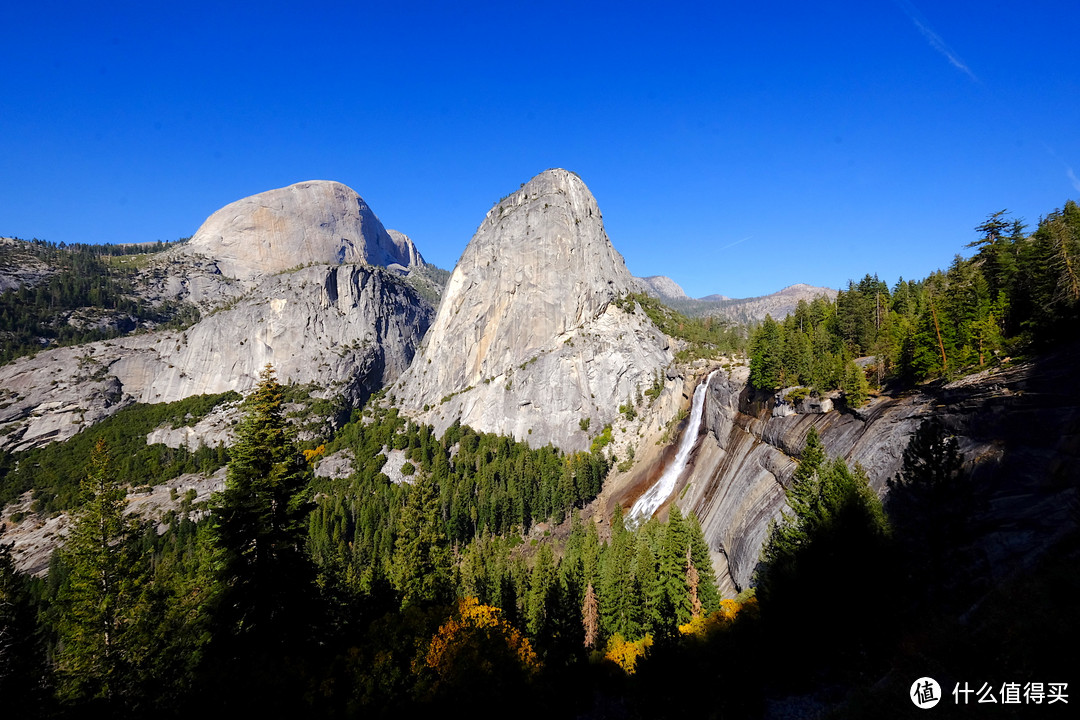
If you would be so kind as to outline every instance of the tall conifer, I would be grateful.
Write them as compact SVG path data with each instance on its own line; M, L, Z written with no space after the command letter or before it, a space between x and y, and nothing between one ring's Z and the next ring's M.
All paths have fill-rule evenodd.
M238 428L236 441L231 448L225 488L213 498L213 522L221 559L219 578L223 586L222 616L229 632L267 643L285 641L301 627L304 609L311 593L313 572L305 550L310 499L310 467L296 445L284 413L283 387L276 381L272 367L267 365L254 392L245 400L246 415Z
M128 655L125 634L132 622L131 613L136 597L136 568L128 541L132 534L123 514L125 491L113 475L108 446L102 438L94 447L81 488L83 504L75 516L72 529L61 551L69 571L68 582L60 591L59 647L57 652L58 694L64 700L113 699L123 690L127 673L135 659Z

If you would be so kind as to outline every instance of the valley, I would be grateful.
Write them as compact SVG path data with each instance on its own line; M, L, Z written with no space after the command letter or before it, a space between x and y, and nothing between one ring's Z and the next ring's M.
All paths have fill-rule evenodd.
M536 699L563 688L580 716L598 716L634 697L643 704L616 717L650 716L674 691L677 670L715 678L732 658L754 659L733 672L742 684L722 704L734 716L783 715L786 706L863 708L892 686L912 647L959 673L980 670L999 612L1025 585L1074 588L1060 567L1076 558L1080 469L1080 392L1073 359L1080 298L1067 260L1080 243L1080 212L1071 201L1028 234L993 225L973 259L891 289L871 275L838 291L797 284L764 298L688 297L670 277L634 278L606 231L597 201L576 173L552 168L493 205L450 273L428 265L410 237L386 228L359 195L340 183L309 181L239 200L212 214L190 239L141 252L73 250L9 239L1 243L5 362L0 367L0 480L4 595L24 614L3 616L11 654L38 676L24 702L76 713L95 697L129 713L175 700L177 713L262 694L258 704L338 716L412 710L462 698L492 708L523 693ZM73 626L94 601L79 579L98 567L74 550L93 511L116 525L95 551L118 577L109 626L126 638L111 656ZM917 632L922 622L978 639L973 649L946 651ZM1059 642L1036 634L1009 651L1015 667ZM63 298L51 278L107 277ZM812 630L799 617L809 602L829 603ZM823 632L841 622L857 628L832 645ZM1035 603L1056 620L1064 608L1052 595ZM234 686L220 678L239 661L250 663ZM786 654L771 674L754 670L774 654ZM52 603L62 609L48 621L27 619ZM265 541L260 522L281 511ZM956 532L927 531L922 516Z

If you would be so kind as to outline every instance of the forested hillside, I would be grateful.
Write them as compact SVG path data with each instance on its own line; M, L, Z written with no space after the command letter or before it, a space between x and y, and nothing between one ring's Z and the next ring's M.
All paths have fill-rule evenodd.
M996 212L976 228L983 236L969 245L978 249L969 260L958 256L947 271L937 271L921 281L901 280L891 289L874 274L852 283L831 303L821 298L810 303L800 302L794 314L779 322L769 317L751 334L751 385L764 390L803 385L818 391L841 389L855 408L867 398L867 381L879 388L889 382L905 386L937 378L949 378L1003 364L1020 354L1043 351L1075 336L1080 308L1080 207L1072 200L1042 219L1034 233L1027 234L1022 221L1009 219L1006 211ZM871 356L864 373L854 362L854 358Z
M962 464L956 439L931 418L914 433L885 503L871 490L862 468L826 456L815 430L783 460L798 465L787 493L789 512L774 524L751 590L721 600L710 555L698 518L672 503L657 517L633 528L617 505L609 516L598 499L612 465L601 440L588 452L563 452L452 424L442 433L407 418L382 394L352 412L328 400L316 410L296 410L297 387L281 386L269 366L243 404L232 447L186 451L145 444L147 433L163 425L189 425L236 395L197 396L178 403L130 407L64 443L0 458L3 501L30 490L41 513L73 508L72 526L42 579L17 572L10 548L0 540L0 697L12 717L159 716L236 713L283 717L405 717L455 706L484 717L702 717L813 716L838 707L840 716L895 716L911 679L930 673L967 682L1056 682L1080 629L1071 612L1080 548L1075 521L1054 539L1053 549L991 587L974 546L981 533L980 495ZM1029 233L999 212L982 224L976 254L924 279L888 287L870 275L830 300L805 301L782 323L768 318L750 336L751 383L760 391L802 385L806 392L840 389L853 408L873 392L990 368L1059 345L1077 329L1080 292L1073 261L1080 249L1080 209L1071 201ZM709 318L689 320L644 296L622 294L611 302L628 314L643 311L666 335L684 342L678 361L703 363L742 346L740 330ZM158 524L124 514L126 488L228 463L225 488L205 503L182 500ZM315 472L330 457L350 459L343 472ZM50 278L26 288L47 303ZM342 417L310 424L310 412ZM1054 482L1074 482L1067 469Z
M193 307L176 302L148 303L139 298L132 284L132 276L138 256L164 251L174 243L162 243L126 246L112 245L59 245L40 240L25 241L6 239L0 242L0 337L0 364L48 347L83 343L115 337L142 327L183 326L197 321L200 313Z

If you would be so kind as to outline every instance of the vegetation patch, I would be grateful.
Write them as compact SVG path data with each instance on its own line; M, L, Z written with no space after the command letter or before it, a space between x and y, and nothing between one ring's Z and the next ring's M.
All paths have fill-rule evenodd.
M79 480L92 450L99 440L104 440L110 448L113 468L123 482L133 486L159 484L184 473L195 472L211 472L228 462L228 454L224 447L210 448L203 446L192 452L183 447L173 449L159 443L147 445L146 436L161 425L177 428L193 425L219 404L238 400L240 396L232 391L216 395L193 396L174 403L136 404L123 409L66 441L14 454L3 453L8 459L6 463L0 458L0 506L9 503L26 491L34 491L34 510L49 512L69 509L77 505L79 498Z
M0 243L0 267L15 267L32 261L45 267L44 277L37 283L23 285L0 295L0 365L48 347L65 346L109 339L127 334L146 324L156 328L182 329L199 321L199 311L194 305L170 301L151 305L136 297L131 279L137 262L126 271L115 262L115 258L137 257L148 252L159 252L171 246L167 244L125 246L111 245L59 245L39 240Z

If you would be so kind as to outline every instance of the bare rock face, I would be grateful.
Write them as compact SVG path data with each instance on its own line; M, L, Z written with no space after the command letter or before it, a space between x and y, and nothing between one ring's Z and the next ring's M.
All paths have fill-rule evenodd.
M635 282L605 233L597 201L574 173L559 169L546 171L497 204L485 218L455 268L445 289L438 316L418 355L392 393L403 409L442 430L456 419L483 431L506 433L537 446L550 442L565 449L587 448L590 438L580 426L587 417L594 434L615 417L618 407L640 389L647 388L672 358L666 339L638 309L629 314L610 304L616 297L638 290Z
M819 296L831 301L837 296L837 290L801 284L795 284L769 295L754 298L736 299L724 299L708 302L711 298L724 296L710 296L698 302L697 314L717 315L734 322L745 323L761 322L768 314L777 320L781 320L794 312L800 300L810 302Z
M329 396L340 394L355 404L405 371L435 311L406 283L385 269L354 265L330 266L322 265L264 279L254 290L185 331L156 332L47 351L0 367L0 387L4 388L5 400L0 406L0 447L18 450L63 440L133 402L154 403L176 401L192 395L232 390L244 393L253 388L264 365L272 363L281 382L314 383Z
M389 229L386 231L394 245L396 253L402 258L406 258L409 262L402 264L395 264L403 269L423 267L426 263L413 242L407 235L396 230ZM388 265L388 267L394 268L396 265Z
M968 377L947 385L894 397L880 396L858 412L802 408L797 413L773 414L774 397L752 394L746 387L746 368L718 373L708 391L705 408L705 433L700 439L693 458L693 471L678 501L683 510L696 512L711 548L722 592L730 597L751 583L771 521L789 510L785 495L810 428L816 428L827 454L864 467L872 488L884 496L888 483L902 467L903 453L912 435L926 417L936 416L956 437L983 508L975 522L984 532L978 544L993 578L1002 577L1040 553L1077 522L1068 509L1076 496L1080 450L1080 398L1073 349L1031 364Z
M209 217L185 246L187 251L214 259L221 273L228 277L247 280L308 264L337 264L346 263L409 267L420 258L410 239L404 236L392 237L358 194L343 184L329 181L309 181L261 193L229 204Z
M700 440L694 456L690 487L678 503L687 511L694 510L715 553L714 562L722 592L729 597L750 585L771 521L789 509L784 488L789 487L810 426L816 427L829 457L842 456L851 464L859 463L865 468L875 490L883 493L885 482L899 470L907 440L930 410L930 400L922 395L876 399L863 415L840 411L773 414L775 397L766 402L756 400L746 386L748 371L745 367L717 374L706 395L704 424L708 431Z
M687 301L691 300L680 285L667 276L649 276L635 278L641 291L663 301Z
M41 261L31 253L25 251L26 242L12 238L0 237L0 293L26 286L32 287L42 282L55 273L56 269Z

